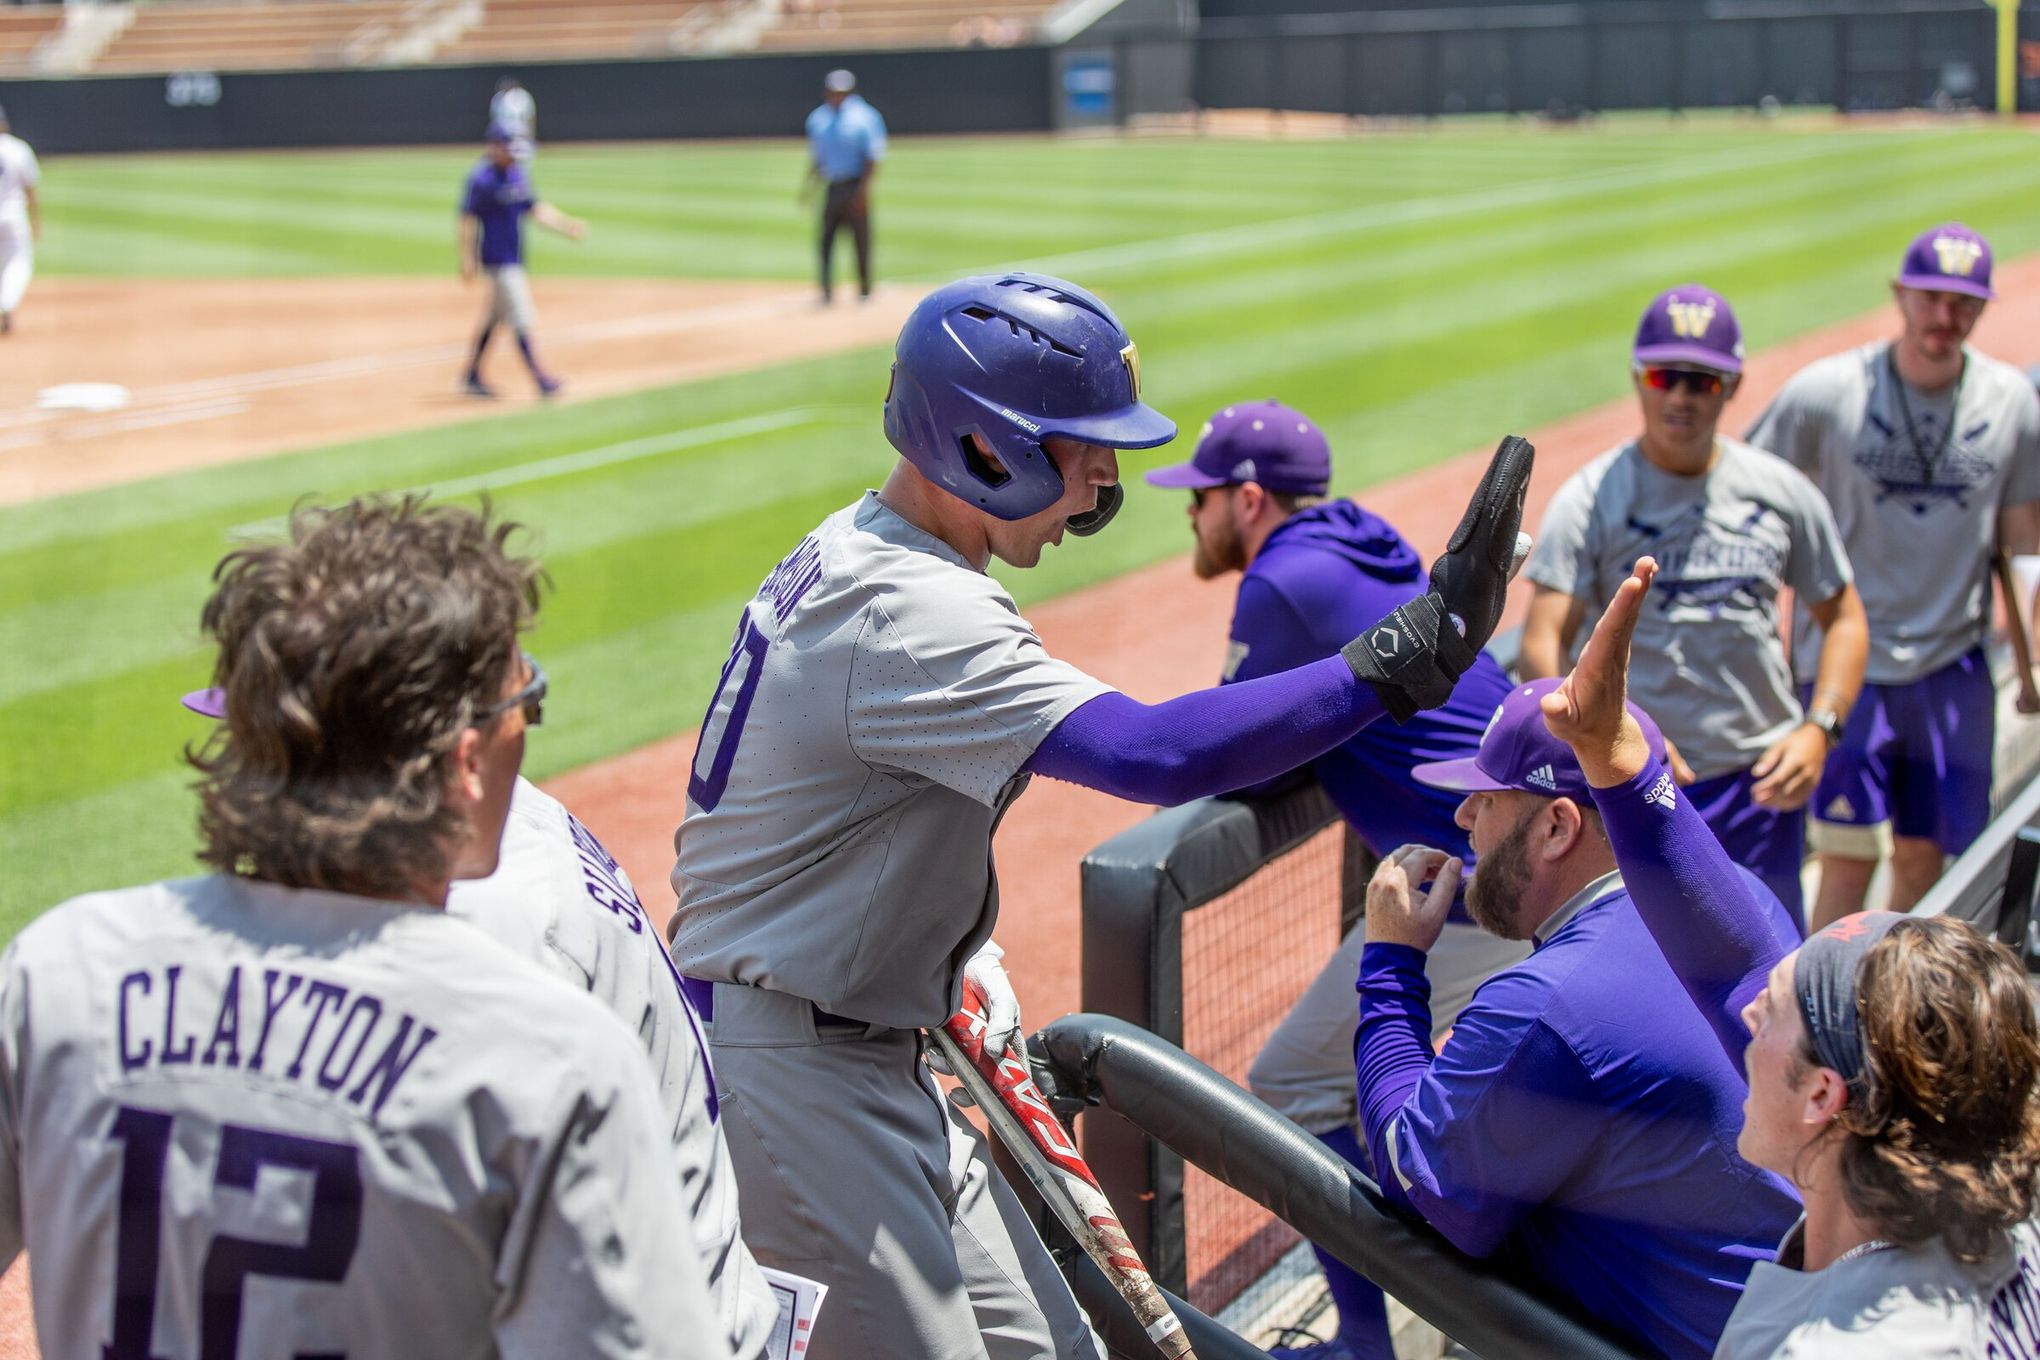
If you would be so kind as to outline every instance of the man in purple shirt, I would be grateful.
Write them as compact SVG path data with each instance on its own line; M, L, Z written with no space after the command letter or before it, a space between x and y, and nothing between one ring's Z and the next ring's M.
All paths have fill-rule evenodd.
M1331 478L1329 442L1316 424L1289 406L1270 400L1229 405L1207 421L1191 461L1146 473L1151 485L1190 490L1195 572L1202 580L1242 572L1222 681L1230 685L1330 657L1371 622L1431 588L1416 550L1387 522L1350 500L1326 500ZM1453 821L1459 797L1411 782L1412 765L1470 755L1510 683L1494 659L1483 653L1460 680L1447 703L1401 724L1374 724L1307 765L1363 843L1378 857L1407 842L1436 845L1467 858L1466 838ZM1356 1017L1352 997L1365 931L1352 930L1257 1055L1246 1076L1254 1093L1352 1162L1367 1166L1358 1137L1352 1057ZM1435 1025L1446 1030L1483 980L1526 955L1527 947L1482 932L1457 904L1431 955ZM1316 1253L1338 1306L1340 1333L1332 1343L1273 1354L1315 1360L1391 1360L1393 1354L1381 1291L1335 1257Z
M1362 1122L1385 1196L1421 1216L1472 1256L1503 1256L1525 1275L1659 1354L1707 1357L1753 1264L1768 1257L1799 1209L1788 1185L1740 1160L1734 1146L1746 1086L1701 1012L1668 1003L1680 985L1638 914L1577 758L1545 727L1539 703L1561 683L1549 678L1517 687L1503 702L1474 757L1415 769L1417 779L1467 794L1458 817L1482 863L1467 889L1467 907L1485 930L1535 943L1528 960L1491 978L1462 1013L1445 1048L1433 1057L1425 954L1438 936L1461 876L1461 861L1439 850L1407 845L1383 863L1369 887L1355 1054ZM1798 930L1773 897L1745 876L1782 948ZM1660 761L1664 741L1648 718L1631 709Z
M500 125L492 125L487 133L488 149L467 178L459 224L461 278L471 282L479 271L488 277L488 304L463 382L468 396L492 399L496 394L481 378L480 365L499 323L508 322L541 397L552 397L562 383L541 367L530 336L536 317L522 260L522 219L527 213L542 226L578 242L586 234L585 224L539 199L525 169L516 158L514 133Z

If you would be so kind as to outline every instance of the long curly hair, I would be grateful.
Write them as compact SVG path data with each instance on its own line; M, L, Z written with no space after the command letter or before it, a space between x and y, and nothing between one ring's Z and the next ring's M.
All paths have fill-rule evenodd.
M461 833L461 816L444 801L459 739L509 682L518 633L534 618L544 577L534 560L512 555L505 545L521 526L415 495L358 499L336 508L300 508L291 517L287 542L234 550L219 562L200 623L220 648L213 679L226 693L226 716L208 741L185 757L199 773L201 861L216 870L250 875L282 884L369 896L397 896L447 876Z
M1869 1057L1866 1098L1846 1106L1836 1122L1844 1137L1839 1160L1843 1192L1852 1210L1877 1224L1884 1238L1909 1247L1940 1237L1957 1259L1971 1263L1988 1255L2010 1227L2033 1217L2040 1206L2040 1027L2023 966L2011 950L1959 920L1920 917L1902 922L1866 953L1859 966L1859 1021Z

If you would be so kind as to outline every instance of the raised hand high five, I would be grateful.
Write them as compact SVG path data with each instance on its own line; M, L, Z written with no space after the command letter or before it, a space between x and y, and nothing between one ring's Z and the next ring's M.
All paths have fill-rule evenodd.
M1573 749L1591 786L1609 787L1627 782L1646 767L1652 756L1642 729L1626 709L1626 678L1633 636L1657 563L1650 557L1639 558L1596 625L1572 672L1540 704L1548 729Z

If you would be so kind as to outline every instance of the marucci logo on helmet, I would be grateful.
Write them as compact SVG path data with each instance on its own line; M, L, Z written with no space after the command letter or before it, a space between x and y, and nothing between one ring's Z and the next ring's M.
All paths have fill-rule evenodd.
M1000 408L1000 414L1015 424L1025 429L1031 433L1039 433L1042 427L1039 423L1029 420L1008 408Z

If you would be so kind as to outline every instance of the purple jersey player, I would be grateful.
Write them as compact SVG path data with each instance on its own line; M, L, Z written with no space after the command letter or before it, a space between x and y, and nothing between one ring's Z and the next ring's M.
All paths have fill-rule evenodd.
M1240 582L1223 678L1230 685L1330 657L1371 622L1430 589L1417 552L1388 523L1350 500L1326 500L1331 473L1329 444L1316 423L1275 400L1230 405L1207 421L1191 462L1148 472L1149 484L1190 490L1195 573L1207 580L1238 570ZM1410 842L1438 845L1466 858L1466 838L1453 821L1459 798L1412 782L1412 765L1470 754L1510 683L1492 658L1483 654L1459 682L1449 702L1402 725L1375 724L1308 765L1364 845L1377 856ZM1352 930L1255 1058L1247 1079L1256 1094L1351 1161L1367 1164L1357 1136L1352 1050L1356 1016L1352 997L1365 931ZM1487 935L1456 908L1430 958L1435 1025L1446 1030L1483 980L1527 954L1524 945ZM1320 1349L1277 1349L1277 1355L1392 1357L1381 1291L1335 1257L1317 1253L1338 1304L1340 1337Z
M1804 471L1826 495L1858 574L1871 640L1864 696L1843 732L1812 801L1812 839L1822 866L1814 928L1861 909L1875 863L1888 853L1892 862L1891 909L1906 910L1935 882L1946 856L1966 849L1989 818L1995 691L1982 648L1988 628L1992 552L2031 553L2040 542L2040 405L2026 376L1964 343L1992 295L1990 247L1977 233L1953 223L1930 229L1911 242L1892 287L1902 321L1900 336L1820 360L1793 377L1748 436ZM1796 659L1807 677L1809 660L1802 645Z
M460 265L463 281L472 281L478 270L488 278L488 303L464 379L464 391L471 396L491 399L496 393L483 381L479 366L499 324L508 322L540 395L551 398L562 385L540 365L530 334L535 322L535 311L523 263L522 220L527 213L542 226L578 242L586 234L585 224L540 199L524 166L517 161L514 132L500 125L492 125L487 134L488 150L467 178L460 217Z
M1500 705L1474 757L1416 767L1418 780L1466 794L1458 817L1481 861L1465 896L1474 919L1497 936L1535 942L1529 959L1490 978L1460 1015L1449 1042L1433 1057L1425 954L1437 938L1462 872L1459 859L1433 847L1406 846L1384 861L1368 888L1367 942L1362 959L1356 1061L1362 1122L1385 1196L1422 1216L1464 1252L1502 1258L1651 1353L1696 1360L1709 1354L1753 1263L1766 1257L1798 1211L1790 1186L1740 1160L1723 1132L1735 1125L1746 1086L1699 1010L1662 1004L1680 985L1639 916L1577 758L1545 728L1540 703L1561 682L1546 678L1517 687ZM1768 904L1755 925L1783 949L1798 939L1797 925L1767 892L1728 869ZM1661 759L1664 746L1648 716L1629 710ZM1678 797L1668 775L1654 797Z

